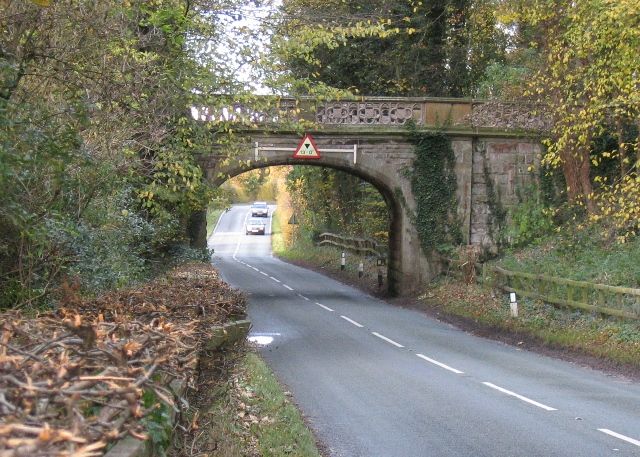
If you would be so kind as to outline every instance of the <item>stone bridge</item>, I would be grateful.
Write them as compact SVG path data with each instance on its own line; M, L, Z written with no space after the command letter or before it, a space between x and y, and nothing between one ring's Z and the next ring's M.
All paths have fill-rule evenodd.
M525 186L534 178L527 168L540 162L541 145L538 132L545 127L530 107L487 103L456 99L406 98L372 98L349 101L316 102L312 100L280 100L277 112L244 111L256 124L243 132L245 143L232 155L220 150L203 157L201 163L210 181L217 185L232 177L252 169L280 165L311 165L335 168L360 177L376 187L387 202L390 215L388 267L388 287L391 294L402 295L414 292L440 272L441 263L436 253L423 251L412 218L416 205L406 170L412 167L414 159L414 146L409 142L406 124L410 121L415 123L419 130L444 132L450 139L455 156L455 172L457 179L457 211L466 243L489 248L494 244L491 238L487 179L491 180L495 191L505 208L516 203L516 190ZM294 152L302 137L301 121L307 126L303 131L313 135L321 158L314 160L293 158ZM198 214L192 220L201 245L204 241L203 230L203 214ZM198 113L203 120L211 120L212 114ZM239 114L244 108L235 107L229 112Z

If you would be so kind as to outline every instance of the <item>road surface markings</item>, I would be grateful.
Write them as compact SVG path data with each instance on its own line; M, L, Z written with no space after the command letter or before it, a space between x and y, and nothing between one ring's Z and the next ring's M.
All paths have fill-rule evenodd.
M249 268L251 268L257 272L259 272L261 271L257 268L252 266Z
M340 317L345 320L349 322L357 327L361 328L364 326L359 323L347 317L348 316L341 315Z
M416 356L428 362L450 371L457 374L464 374L464 372L456 369L438 361L430 358L422 354L416 354Z
M307 297L301 294L297 294L298 296L306 301L310 301L311 300Z
M499 391L503 393L514 397L533 405L548 411L556 411L557 409L543 404L523 396L516 393L503 388L489 382L481 383L491 388Z
M600 431L604 433L619 439L640 447L640 441L607 429L606 429L601 428L597 430Z
M332 312L335 311L331 308L320 303L316 302L315 303L315 304L328 311Z
M265 276L269 276L267 273L260 271L260 275L261 274Z
M289 286L285 284L281 284L284 285L282 286L291 291L295 290Z
M235 260L237 255L243 238L242 239L242 234L241 236L238 240L235 250L232 257L234 258ZM243 223L243 227L246 227L247 220L249 215L249 212L247 212ZM243 232L238 232L241 233Z
M270 280L271 279L276 282L279 283L281 283L281 281L276 278L272 276L270 276Z
M373 335L395 346L399 348L404 348L404 346L376 332L372 332Z

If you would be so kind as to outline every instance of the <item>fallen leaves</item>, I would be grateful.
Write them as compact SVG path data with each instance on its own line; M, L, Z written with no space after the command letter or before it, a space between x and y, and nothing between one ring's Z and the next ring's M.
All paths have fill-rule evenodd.
M164 386L174 379L190 380L194 375L197 356L207 339L211 328L235 316L244 314L244 298L221 281L211 266L198 264L182 267L159 279L134 290L117 291L95 299L76 303L31 318L18 312L8 312L1 315L0 340L0 457L37 456L91 457L102 455L107 444L128 434L144 440L147 436L140 419L155 411L156 405L146 408L142 400L144 392L152 392L159 401L177 410L175 395Z

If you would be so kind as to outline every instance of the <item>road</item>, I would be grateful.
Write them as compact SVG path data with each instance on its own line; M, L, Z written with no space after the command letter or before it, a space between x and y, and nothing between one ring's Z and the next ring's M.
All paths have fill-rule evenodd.
M291 265L271 257L270 236L245 236L243 226L249 206L236 206L223 215L209 243L215 249L214 262L227 282L247 292L253 339L259 342L261 354L292 395L330 456L402 457L429 456L528 456L640 456L640 385L500 343L476 337L414 311L395 307L312 271Z

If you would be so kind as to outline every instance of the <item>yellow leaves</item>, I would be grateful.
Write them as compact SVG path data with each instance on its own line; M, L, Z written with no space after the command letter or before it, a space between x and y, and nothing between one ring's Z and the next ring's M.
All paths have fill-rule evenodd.
M41 7L47 7L51 6L51 0L31 0L31 2Z
M596 204L598 208L598 212L589 217L592 222L598 222L608 224L616 234L616 240L621 243L626 242L630 237L635 235L640 225L640 178L635 171L623 177L619 182L612 185L604 185L601 191L593 196L593 200Z

